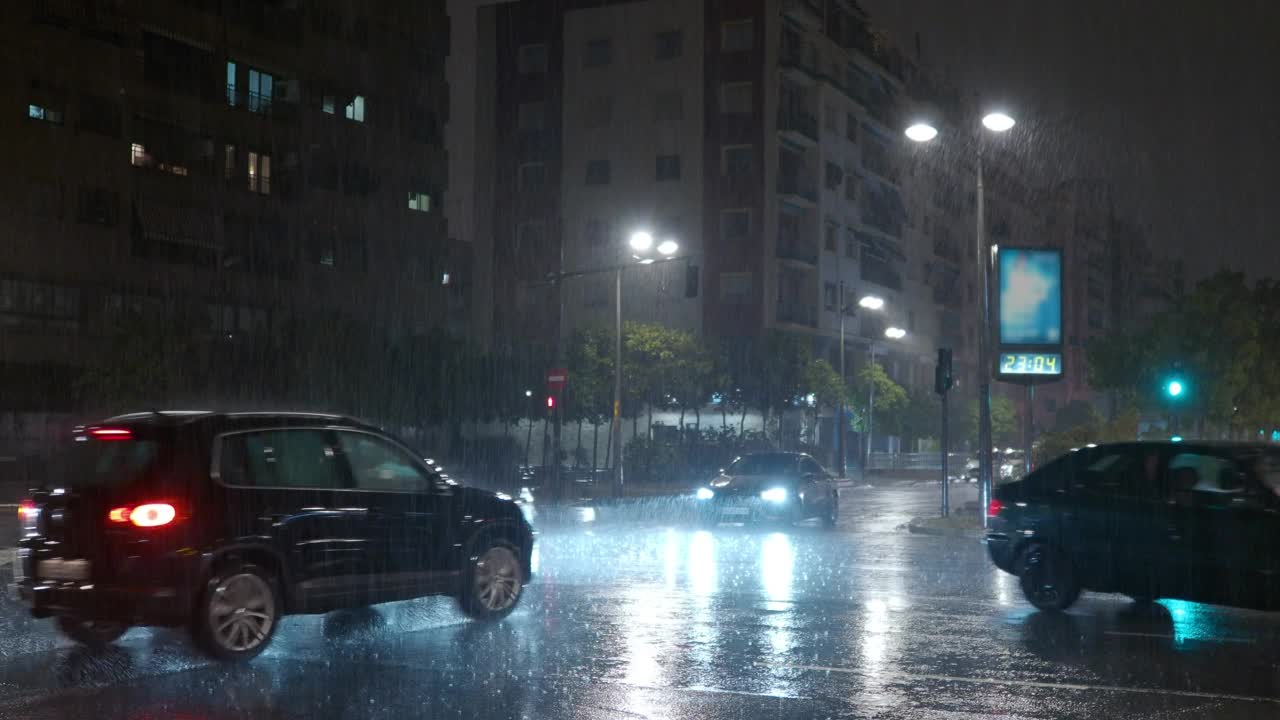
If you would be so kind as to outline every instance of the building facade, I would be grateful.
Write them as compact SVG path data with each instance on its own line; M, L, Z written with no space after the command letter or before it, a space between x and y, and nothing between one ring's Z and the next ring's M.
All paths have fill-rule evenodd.
M910 215L903 188L915 182L901 125L918 69L875 30L855 3L838 0L733 0L725 2L527 0L475 7L479 51L493 47L492 117L478 117L477 156L489 136L495 149L491 160L477 160L473 183L478 197L492 187L490 208L492 253L492 325L497 343L553 337L558 329L613 322L613 276L604 273L570 279L558 288L544 281L549 273L630 265L624 274L623 318L659 323L714 337L749 336L776 329L808 338L818 355L837 363L842 311L850 375L874 352L897 379L916 386L931 381L933 357L945 319L939 308L954 310L964 295L928 274L936 259L931 231ZM638 229L679 243L680 262L638 267L626 241ZM881 311L864 311L857 301L868 294L885 300ZM884 337L890 325L907 331L900 341ZM486 87L482 78L475 104L483 115Z
M448 52L448 22L440 3L244 3L186 0L179 2L15 2L0 8L0 58L9 71L0 87L0 133L10 140L11 162L1 178L5 251L0 257L0 411L13 414L68 412L84 404L73 391L86 366L95 363L125 319L179 313L192 335L258 345L264 353L290 352L294 328L348 318L402 337L442 327L465 330L470 266L469 246L450 241L440 204L448 181L441 130L448 115L444 60Z

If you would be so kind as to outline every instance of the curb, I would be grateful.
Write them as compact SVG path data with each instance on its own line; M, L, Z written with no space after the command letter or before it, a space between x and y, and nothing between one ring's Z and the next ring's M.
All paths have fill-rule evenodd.
M985 533L982 527L958 527L945 525L941 526L936 526L928 523L938 519L934 517L927 518L914 518L903 526L909 533L928 536L960 538L980 540Z

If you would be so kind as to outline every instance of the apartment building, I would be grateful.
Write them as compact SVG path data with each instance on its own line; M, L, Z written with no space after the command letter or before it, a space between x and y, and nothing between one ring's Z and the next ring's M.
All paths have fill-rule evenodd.
M9 140L10 161L0 179L0 216L7 231L0 265L0 405L9 435L20 434L18 416L71 411L77 407L76 380L103 352L124 317L182 312L193 334L261 345L263 352L289 352L294 328L350 317L402 336L442 327L465 331L470 267L469 246L450 240L440 206L448 177L441 128L448 115L443 61L448 52L448 21L439 3L382 2L366 6L342 2L138 2L43 0L0 7L0 61L9 70L0 86L0 134Z
M901 125L918 69L891 45L854 3L841 0L726 0L721 2L527 0L472 7L479 38L476 67L486 67L485 47L492 47L493 87L478 80L475 190L492 201L474 214L489 230L493 276L492 315L496 342L519 342L554 337L562 317L566 328L613 321L613 277L605 274L573 278L558 288L545 282L548 273L626 265L622 310L626 320L659 322L712 336L745 336L776 328L809 338L818 354L836 362L842 310L851 375L873 351L903 383L931 383L933 355L943 324L939 306L961 301L963 294L939 292L927 269L935 259L931 231L910 215L903 188L915 181ZM678 243L680 263L637 266L627 239L638 229ZM885 300L880 311L860 309L857 300L870 294ZM907 331L900 341L884 337L890 325ZM480 150L492 138L492 156Z

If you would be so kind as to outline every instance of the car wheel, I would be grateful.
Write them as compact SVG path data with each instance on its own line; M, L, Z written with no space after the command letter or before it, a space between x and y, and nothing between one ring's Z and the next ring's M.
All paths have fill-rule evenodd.
M1069 558L1059 550L1042 543L1035 543L1026 547L1020 555L1018 569L1021 588L1026 599L1038 609L1050 611L1061 611L1072 605L1078 597L1080 590L1076 582Z
M831 529L835 528L838 522L839 510L838 495L833 491L830 496L829 505L827 511L822 518L822 524L824 528Z
M59 631L68 638L91 649L100 650L122 637L129 628L126 623L86 620L70 616L57 616L56 621Z
M263 651L270 642L278 625L280 610L278 584L273 576L257 566L249 564L233 564L220 569L209 581L198 608L195 620L195 634L198 645L215 659L226 661L243 661L253 658Z
M477 620L491 621L501 619L514 610L523 592L525 573L518 548L503 540L486 538L480 542L475 551L469 555L459 600L460 607L467 616Z

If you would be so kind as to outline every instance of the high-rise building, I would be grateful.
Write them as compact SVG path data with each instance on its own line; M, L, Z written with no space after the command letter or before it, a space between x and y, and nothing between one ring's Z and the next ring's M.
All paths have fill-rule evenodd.
M6 230L0 270L0 435L24 435L16 427L44 412L66 412L86 404L73 393L83 372L104 356L110 338L127 318L180 315L192 335L254 345L267 355L295 352L298 326L323 327L345 318L373 325L395 337L439 327L465 330L470 259L467 245L450 240L441 208L448 162L440 133L447 113L444 60L448 52L448 26L442 3L401 1L372 3L220 2L213 0L133 3L52 1L5 4L0 10L0 61L7 70L0 92L0 131L10 151L0 181L0 217Z
M549 273L635 263L627 238L638 230L679 243L682 262L628 269L624 275L623 313L626 320L658 322L711 336L745 336L776 328L810 339L818 355L836 361L840 314L844 310L850 375L873 350L898 380L917 386L931 381L933 355L948 312L962 302L959 256L952 257L950 285L929 275L937 257L932 236L909 211L903 188L915 182L901 123L919 70L875 30L855 3L836 0L760 0L732 2L527 0L472 7L478 32L476 67L492 74L478 79L475 191L490 202L474 211L491 240L493 332L499 343L553 337L560 328L613 322L613 276L601 274L570 279L558 290L544 281ZM867 311L857 305L867 294L884 299L883 310ZM954 228L955 241L942 240L942 255L958 252L961 229ZM907 331L900 341L884 337L889 325ZM488 136L495 150L482 154Z

